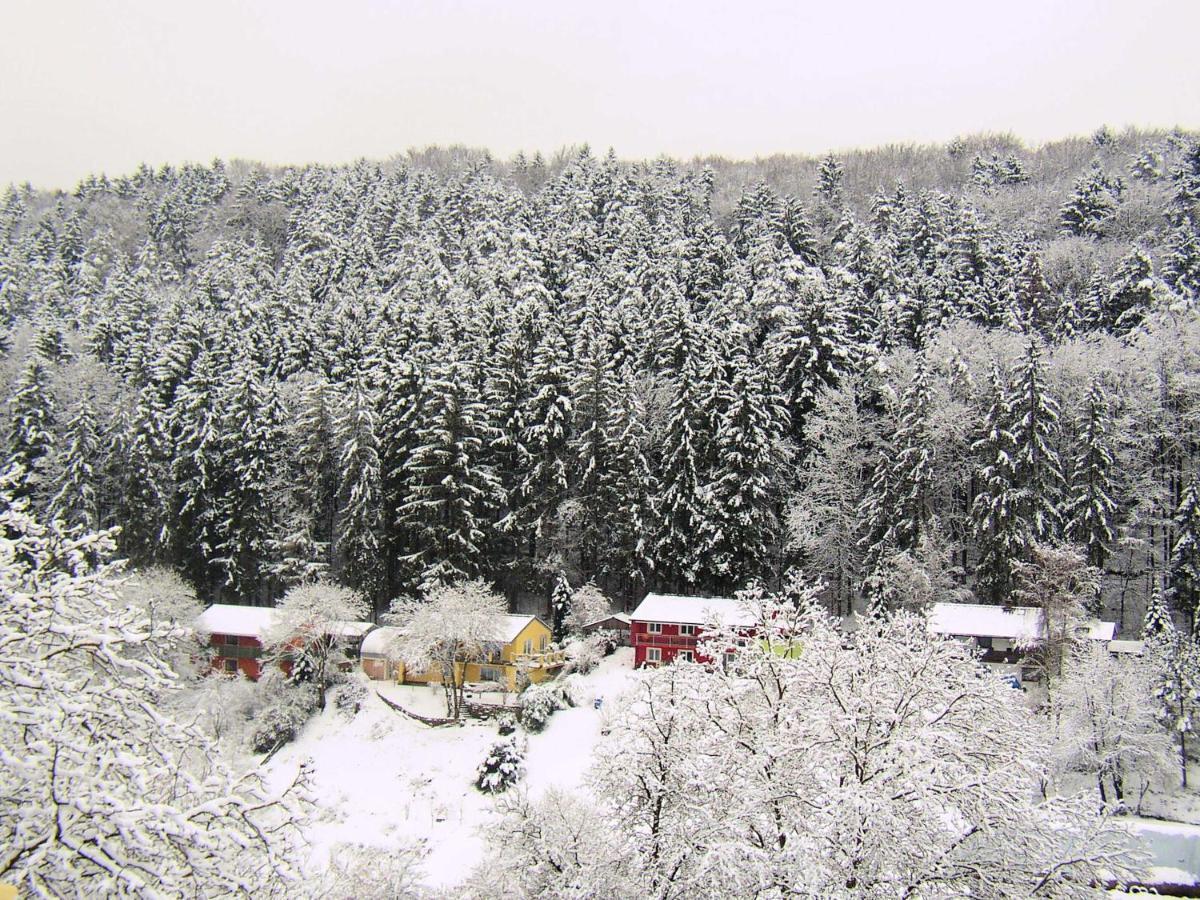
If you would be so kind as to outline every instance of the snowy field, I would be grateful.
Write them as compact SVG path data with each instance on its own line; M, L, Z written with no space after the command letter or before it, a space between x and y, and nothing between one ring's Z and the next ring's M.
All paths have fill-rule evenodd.
M358 715L349 720L332 706L306 726L299 739L279 752L268 764L268 778L279 786L292 778L303 760L311 761L314 799L317 809L309 836L312 846L310 863L315 872L325 864L330 848L339 843L361 843L388 851L424 841L429 852L424 864L426 885L437 890L459 883L483 856L485 831L492 817L494 801L473 787L476 770L497 737L496 723L468 720L464 725L430 728L393 711L371 693ZM597 696L607 700L619 694L632 674L632 648L621 648L590 674L582 677L578 707L555 712L543 733L528 736L525 789L534 797L553 785L571 789L581 784L604 716L592 706ZM391 686L378 682L391 699L425 715L445 715L441 688Z

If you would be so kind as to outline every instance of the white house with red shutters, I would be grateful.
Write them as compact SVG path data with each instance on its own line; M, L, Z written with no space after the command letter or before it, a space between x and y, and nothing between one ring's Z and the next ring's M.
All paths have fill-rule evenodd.
M630 615L630 638L635 651L634 667L661 665L675 660L707 662L697 649L697 642L714 623L750 634L756 624L753 616L734 598L682 596L650 593Z

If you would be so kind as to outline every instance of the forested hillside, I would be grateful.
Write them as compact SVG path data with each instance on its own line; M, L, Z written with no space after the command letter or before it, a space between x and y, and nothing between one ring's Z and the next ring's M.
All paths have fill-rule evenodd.
M1155 590L1189 621L1200 605L1200 319L1200 143L1193 133L1100 132L1032 150L1007 137L970 137L942 147L892 147L817 158L627 162L581 150L501 162L473 151L425 151L381 163L272 169L237 161L88 178L70 195L13 187L0 202L0 320L3 328L4 458L20 466L17 494L72 526L120 526L119 551L137 566L159 563L181 570L205 599L267 604L295 583L324 575L360 590L380 609L435 582L482 575L523 605L545 602L562 572L574 587L590 579L627 604L651 588L691 593L728 593L758 578L774 586L793 565L825 578L832 608L943 599L1012 600L1015 574L1039 545L1074 544L1104 574L1099 606L1134 634Z

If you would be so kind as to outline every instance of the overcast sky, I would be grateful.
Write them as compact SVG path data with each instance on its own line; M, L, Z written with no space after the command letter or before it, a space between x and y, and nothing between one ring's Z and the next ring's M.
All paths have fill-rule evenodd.
M628 2L624 0L457 1L453 0L204 0L0 0L0 183L29 180L39 186L68 188L89 171L128 172L141 162L250 158L272 162L341 162L359 157L382 158L415 146L456 143L487 147L500 157L587 141L600 152L611 146L624 158L718 153L741 158L778 152L814 152L900 141L939 142L975 131L1011 131L1031 143L1093 131L1099 124L1200 127L1199 0L884 0Z

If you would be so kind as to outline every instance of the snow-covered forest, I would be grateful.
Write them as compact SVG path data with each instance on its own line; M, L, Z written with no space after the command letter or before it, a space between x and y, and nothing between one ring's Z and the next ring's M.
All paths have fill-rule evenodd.
M1008 600L1014 567L1036 542L1077 544L1103 573L1102 610L1134 632L1156 585L1190 621L1200 600L1200 519L1194 487L1198 431L1200 145L1193 134L1100 131L1030 151L1008 137L973 137L939 147L896 147L816 158L625 162L582 149L501 163L480 152L428 150L378 164L275 169L219 162L85 179L71 195L9 188L0 213L0 309L3 315L6 461L22 465L20 493L44 514L93 528L118 525L121 556L180 569L206 600L269 604L292 584L322 574L365 593L377 609L430 583L480 575L537 610L561 571L573 585L592 580L627 605L651 588L719 594L799 565L828 579L831 607L842 609L925 574L934 594Z
M87 177L71 194L10 187L0 203L0 566L0 874L44 895L295 896L422 896L417 864L429 847L388 832L385 851L331 843L317 879L302 844L344 798L337 759L319 758L315 792L303 754L344 733L398 761L476 754L480 789L499 794L524 777L523 760L571 753L577 783L496 797L475 868L458 871L465 896L1077 896L1142 873L1145 860L1110 813L1172 803L1189 783L1200 668L1200 135L1100 128L1092 135L1031 148L1000 134L810 157L626 161L583 148L500 161L481 151L431 149L377 163L271 168L237 160ZM478 724L426 736L344 672L335 626L360 617L406 625L413 660L448 646L447 625L415 626L471 592L483 596L480 648L504 608L543 614L557 638L653 592L738 596L757 615L755 635L708 633L714 667L683 662L620 676L633 688L599 714L600 685L578 680L600 663L598 645L571 653L572 678L533 687L540 722L482 754ZM945 601L1038 607L1045 616L1036 697L983 674L974 651L932 634L921 612ZM199 674L206 666L190 625L208 603L279 606L262 683ZM1119 638L1146 638L1145 653L1122 658L1074 640L1081 621L1114 620ZM588 740L545 723L575 690ZM414 795L470 784L471 777L421 781ZM464 686L446 690L448 716L458 719ZM457 650L438 661L453 684Z

